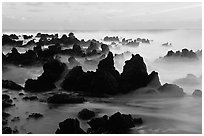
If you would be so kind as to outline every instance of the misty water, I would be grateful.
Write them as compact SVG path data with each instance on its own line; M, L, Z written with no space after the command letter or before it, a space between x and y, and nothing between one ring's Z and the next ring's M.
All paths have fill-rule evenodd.
M24 92L28 95L37 95L41 101L23 101L21 96L17 95L20 92L4 89L3 92L9 93L12 98L16 97L18 99L14 100L15 106L5 110L12 115L9 119L18 116L20 117L20 121L13 122L9 121L8 125L14 128L18 127L19 133L26 133L30 132L35 133L55 133L58 127L58 123L68 118L77 118L78 112L84 108L87 108L95 111L99 117L106 114L111 115L119 110L122 113L131 114L135 117L142 117L144 122L142 126L131 128L130 133L202 133L202 98L198 97L194 97L191 95L196 88L202 90L202 84L201 80L202 76L202 59L195 62L190 61L160 62L155 62L156 59L165 55L170 50L176 51L185 48L195 51L202 49L202 30L156 30L142 31L95 31L79 32L80 31L73 32L78 39L86 39L84 40L95 39L110 45L111 43L102 41L105 36L118 36L121 38L147 38L153 41L149 44L141 44L137 47L131 47L118 45L116 46L111 46L110 49L114 54L124 53L124 58L114 58L116 69L121 73L125 61L131 58L131 53L134 54L138 53L143 57L147 67L148 73L154 70L159 73L160 81L162 84L166 83L175 83L179 79L185 78L189 74L195 75L196 80L198 77L199 83L190 85L183 83L184 84L179 84L187 95L181 98L160 98L144 96L139 96L133 92L126 95L116 96L109 98L87 98L89 101L82 104L65 104L61 105L47 104L44 100L52 93L46 92L47 93L32 94L28 92ZM42 66L24 67L18 67L11 65L7 65L3 67L2 78L5 79L11 80L23 86L27 78L37 78L43 71ZM99 61L97 57L89 64L84 64L85 59L77 58L75 59L80 62L84 70L95 70ZM38 112L44 115L43 119L33 120L27 120L28 115L34 112ZM86 121L80 120L81 126L85 131L89 127L86 123ZM166 42L172 42L172 47L164 47L160 45ZM71 56L61 56L61 61L64 62L69 66L66 59ZM11 47L5 47L1 48L4 53L10 52ZM25 52L28 48L18 48L19 52ZM23 32L26 34L35 34L38 32ZM22 31L15 34L23 34ZM69 32L58 32L61 34ZM45 32L48 33L58 33L56 32ZM127 54L127 51L132 52Z

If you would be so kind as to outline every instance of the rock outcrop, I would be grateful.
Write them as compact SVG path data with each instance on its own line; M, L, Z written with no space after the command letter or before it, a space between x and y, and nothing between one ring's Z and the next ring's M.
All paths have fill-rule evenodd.
M80 128L80 124L78 119L73 119L69 118L65 120L64 121L59 123L59 127L56 131L55 133L58 134L83 134L87 133Z
M200 90L196 90L191 94L194 96L202 97L202 91Z
M23 87L19 85L12 81L8 80L2 80L2 87L7 89L16 90L20 90L25 89Z
M88 120L94 117L95 116L95 112L87 109L82 109L78 114L78 116L79 118L84 120Z
M122 88L124 92L130 91L137 89L141 87L145 87L147 85L148 81L148 75L145 63L144 62L142 57L138 54L134 55L131 56L133 57L129 60L125 61L125 64L123 68L123 72L121 74L121 81L120 83L121 87L119 88Z
M58 60L52 60L43 65L43 69L44 71L40 77L37 78L39 79L28 79L25 83L25 89L29 91L36 92L47 91L55 88L55 84L54 83L58 80L65 69L66 68L66 64L62 63Z
M119 112L117 112L109 117L106 115L100 118L95 118L88 122L88 123L91 128L89 128L87 132L89 133L100 134L121 134L128 133L129 129L135 127L135 125L141 125L143 122L141 118L134 119L130 114L122 114Z
M167 97L172 97L170 96L175 97L181 97L185 95L185 92L184 94L183 89L178 86L174 84L170 84L166 83L165 84L158 88L158 91L162 94L169 96Z

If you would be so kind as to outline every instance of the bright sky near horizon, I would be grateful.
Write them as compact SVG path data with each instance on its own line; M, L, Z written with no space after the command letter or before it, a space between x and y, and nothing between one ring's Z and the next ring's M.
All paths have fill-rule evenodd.
M100 2L93 3L93 2L46 2L2 2L2 26L3 30L126 30L149 29L202 29L202 3L196 2L166 2L162 3L156 2L108 2L104 3Z

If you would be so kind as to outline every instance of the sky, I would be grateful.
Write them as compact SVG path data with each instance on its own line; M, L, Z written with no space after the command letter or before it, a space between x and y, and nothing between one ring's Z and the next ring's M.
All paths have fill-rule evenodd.
M150 29L202 29L202 3L196 2L166 2L162 3L156 2L104 2L106 3L98 2L95 3L91 2L80 2L76 3L72 2L29 2L2 2L2 26L3 30L127 30Z

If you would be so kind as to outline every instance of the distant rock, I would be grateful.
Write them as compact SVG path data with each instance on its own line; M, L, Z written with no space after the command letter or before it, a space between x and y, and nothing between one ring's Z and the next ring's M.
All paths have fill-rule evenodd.
M58 134L84 134L87 133L80 128L80 124L78 120L79 119L73 119L69 118L65 120L64 121L59 123L59 127L55 133Z
M10 36L8 36L12 39L15 39L16 40L20 38L18 36L14 34L10 34Z
M78 116L79 118L84 120L88 120L94 117L95 116L95 112L87 109L82 109L78 114Z
M171 50L172 51L168 51L167 55L163 57L166 58L178 58L182 59L180 58L194 59L198 59L197 55L196 54L196 53L191 50L186 49L182 49L182 51L178 51L174 52Z
M19 40L17 41L10 37L9 35L3 34L2 39L2 45L5 46L3 45L16 46L21 46L23 43L23 41Z
M33 37L33 35L23 35L24 40L25 39L29 39Z
M167 47L171 47L173 45L171 43L167 42L168 43L163 43L162 46Z
M85 99L83 97L75 96L63 93L59 94L56 94L52 96L47 99L47 103L63 104L70 104L77 103L81 103L85 102Z
M185 92L184 94L183 89L178 86L174 84L170 84L166 83L165 84L158 88L158 91L161 93L166 95L170 97L180 97L185 95Z
M119 37L117 36L110 37L106 36L106 38L105 36L103 40L106 41L111 42L116 41L114 42L119 41Z
M200 90L195 90L192 95L195 96L202 97L202 91Z
M135 119L129 114L122 114L119 112L117 112L109 117L106 115L100 118L95 118L88 122L91 128L89 128L87 132L89 133L96 134L121 134L128 133L129 129L135 127L135 125L141 125L143 122L141 118Z
M25 83L25 89L29 91L35 92L39 92L51 90L55 88L55 84L54 83L59 79L61 75L64 71L66 67L66 64L62 63L58 60L52 60L43 65L43 69L44 71L41 76L36 79L38 80L28 79Z
M191 74L187 74L186 77L178 79L172 82L179 85L191 86L195 86L203 84L202 83L202 77L201 76L199 77L194 76L196 75Z
M7 89L16 90L20 90L25 89L23 87L19 85L12 81L8 80L2 80L2 87Z

